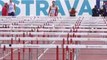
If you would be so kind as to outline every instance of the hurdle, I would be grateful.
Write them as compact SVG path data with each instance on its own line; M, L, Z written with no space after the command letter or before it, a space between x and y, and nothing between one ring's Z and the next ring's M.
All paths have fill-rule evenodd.
M57 39L54 37L50 38L52 37L43 37L45 38L41 37L42 38L38 37L22 37L18 38L6 37L7 38L3 37L5 38L0 38L0 41L9 41L13 40L14 41L18 41L20 39L22 41L39 41L37 40L42 41L63 41L63 39L68 39L66 38L57 37ZM100 38L69 38L69 42L70 40L75 41L105 41L106 43L107 39L107 38L102 38L104 37Z
M97 18L79 17L74 18L64 17L57 17L53 18L47 17L15 17L14 18L8 17L7 18L4 17L0 18L0 23L4 23L2 24L0 24L0 37L0 41L18 41L16 42L20 44L10 43L5 44L1 43L0 48L0 49L4 49L4 52L6 49L10 49L12 54L11 55L11 60L14 60L14 53L12 49L18 49L17 53L18 60L21 60L21 51L23 54L23 59L27 60L26 59L24 55L25 54L27 49L28 49L29 60L31 60L30 57L31 56L30 52L33 52L29 49L44 49L48 48L51 49L55 49L56 53L56 57L55 60L60 60L59 56L60 54L60 48L62 51L62 60L68 59L69 58L69 60L74 60L75 50L76 49L107 49L107 46L105 45L78 45L80 44L76 45L75 42L73 45L73 42L77 41L78 42L86 41L91 42L95 41L102 42L106 42L107 38L106 37L107 34L105 33L107 32L106 29L107 29L106 22L105 20L105 24L102 18L100 17L101 18ZM44 41L64 41L60 44L45 44ZM31 43L25 44L25 41L30 41ZM32 43L32 41L36 41L38 43L32 44ZM43 41L43 44L39 44L39 41ZM92 22L88 20L93 19L95 20ZM8 18L12 19L11 20L10 22ZM20 50L23 49L23 52ZM66 55L68 55L69 52L69 57ZM11 45L11 46L8 45L12 44ZM20 43L18 42L21 41ZM98 19L98 23L97 21ZM99 33L96 33L97 32ZM95 37L92 37L93 36ZM99 38L96 38L97 37ZM65 43L66 42L68 43Z
M65 51L71 54L69 55L70 57L67 57L67 59L73 60L74 57L73 54L74 54L73 49L107 49L107 45L76 45L76 44L70 44L69 46L68 44L65 44L63 46L59 44L56 45L56 44L13 44L10 47L9 44L2 44L0 45L0 48L11 49L11 60L13 60L14 56L13 56L13 49L16 49L17 48L17 49L23 49L24 48L24 49L27 49L28 48L29 49L29 48L38 48L38 49L41 49L42 48L56 49L56 60L59 60L59 50L61 48L61 49L64 49L64 51L63 52L65 52ZM18 60L20 60L20 51L18 51ZM62 57L63 58L63 60L65 60L65 58L64 57L66 57L66 55L64 55L64 53L63 54L64 56ZM70 51L70 52L67 51ZM67 49L65 50L65 49ZM5 47L4 46L5 46Z
M58 48L62 48L62 45L60 44L11 44L11 46L8 45L10 44L2 44L1 43L0 48L4 48L5 45L5 48L52 48L55 49L58 45ZM107 49L107 45L82 45L68 44L64 44L64 48L66 48L67 45L69 49L70 48L84 48L95 49L93 48L97 49L101 48L102 49Z

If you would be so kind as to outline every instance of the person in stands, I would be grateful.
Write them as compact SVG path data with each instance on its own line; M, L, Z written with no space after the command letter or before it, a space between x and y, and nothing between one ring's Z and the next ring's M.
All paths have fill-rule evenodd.
M96 5L92 10L92 16L99 16L99 11Z
M104 10L102 6L100 9L100 16L103 16L104 14Z
M72 8L69 12L70 16L76 16L76 12L75 8Z
M58 8L55 4L55 1L52 1L52 6L50 6L49 11L48 15L49 13L49 16L58 16Z
M2 16L8 16L8 5L9 4L5 3L2 9Z
M100 7L100 15L105 17L106 16L107 16L106 12L106 8L102 7L101 9Z
M107 9L105 4L104 3L100 9L100 15L104 17L106 17L107 15Z
M103 15L104 17L107 16L107 11L105 3L103 6Z
M15 16L16 7L14 3L13 4L12 0L10 0L8 12L8 16Z

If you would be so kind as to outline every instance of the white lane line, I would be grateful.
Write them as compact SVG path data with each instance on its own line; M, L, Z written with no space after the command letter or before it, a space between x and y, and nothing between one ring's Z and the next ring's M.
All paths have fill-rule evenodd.
M10 52L6 54L2 57L0 59L1 60L10 55L12 53ZM17 51L19 49L14 49L13 52ZM25 44L29 43L29 41L27 42L25 42Z
M38 60L40 60L43 55L50 49L48 47L38 58ZM51 43L54 44L56 42L54 41Z
M11 54L11 52L8 53L4 55L6 56L1 57L0 60L1 60ZM14 49L13 52L17 51L19 49Z

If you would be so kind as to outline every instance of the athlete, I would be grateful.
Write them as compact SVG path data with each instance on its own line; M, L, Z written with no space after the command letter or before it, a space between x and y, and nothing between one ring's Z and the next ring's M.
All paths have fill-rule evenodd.
M15 16L16 7L14 3L13 4L12 0L10 0L8 12L9 17L10 16Z
M55 4L55 1L52 1L52 6L50 6L49 11L49 16L58 16L58 8Z

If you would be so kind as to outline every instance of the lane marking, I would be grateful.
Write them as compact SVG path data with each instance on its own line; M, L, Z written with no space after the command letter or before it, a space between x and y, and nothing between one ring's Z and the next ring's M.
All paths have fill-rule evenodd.
M6 54L2 57L0 59L1 60L5 58L11 54L11 52L10 52ZM14 49L13 52L15 52L19 49ZM26 44L30 42L31 41L27 41L27 42L24 43Z

